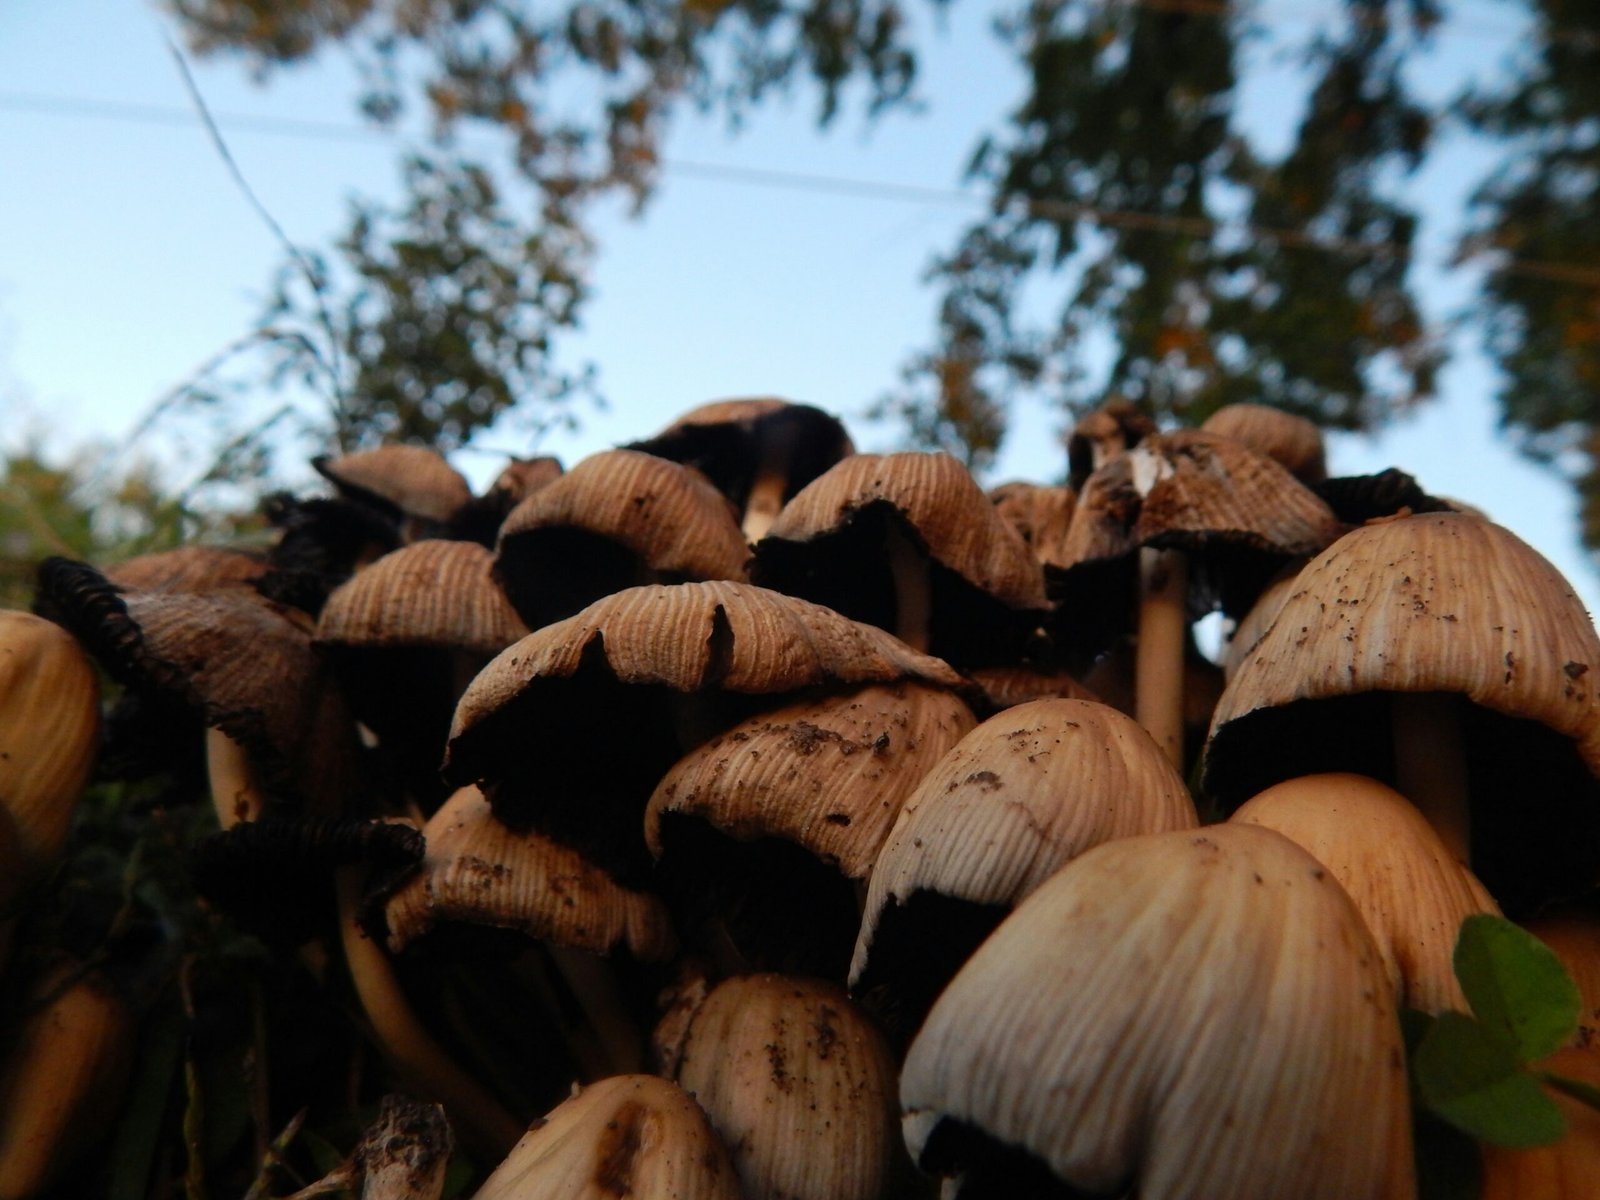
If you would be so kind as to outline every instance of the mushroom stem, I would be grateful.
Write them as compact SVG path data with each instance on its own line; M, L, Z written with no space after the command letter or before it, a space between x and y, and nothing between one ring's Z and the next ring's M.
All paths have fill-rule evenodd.
M1135 672L1135 717L1180 772L1183 766L1183 707L1187 572L1187 562L1182 550L1140 549L1140 599Z
M264 811L266 802L245 749L240 744L219 728L209 727L206 731L206 752L208 779L213 803L221 829L225 831L242 822L259 820Z
M904 530L891 520L885 535L885 547L893 582L895 601L895 633L905 643L921 653L928 653L931 623L931 584L928 558L907 536Z
M758 542L767 534L783 506L788 477L778 464L763 464L754 479L747 497L742 522L742 532L751 544Z
M547 950L558 971L579 1002L586 1018L603 1052L607 1067L603 1074L608 1075L635 1073L642 1070L644 1041L643 1035L629 1015L609 965L593 953L549 944Z
M412 1085L440 1102L476 1151L502 1159L526 1130L484 1087L461 1069L429 1034L407 1000L384 949L367 936L356 917L366 868L361 864L339 868L336 878L341 938L352 982L379 1046L395 1068Z
M1396 789L1420 810L1452 854L1462 865L1470 864L1470 828L1467 775L1457 706L1453 696L1442 692L1396 693L1392 697L1391 722L1396 769Z

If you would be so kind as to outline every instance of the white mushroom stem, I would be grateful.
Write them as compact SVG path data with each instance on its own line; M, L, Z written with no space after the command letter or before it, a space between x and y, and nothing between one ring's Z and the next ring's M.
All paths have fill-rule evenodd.
M585 1017L601 1047L606 1064L604 1075L630 1074L642 1070L644 1037L628 1013L608 963L590 952L550 944L547 949L558 971L579 1002Z
M774 464L763 464L753 481L746 500L741 528L748 542L753 544L765 537L783 506L787 479L786 473Z
M481 1084L466 1073L430 1035L410 1005L384 949L367 936L356 918L366 867L357 865L339 868L336 878L341 938L354 989L380 1048L399 1074L422 1093L440 1102L465 1140L478 1151L501 1159L524 1133L524 1127Z
M1187 573L1187 562L1183 551L1146 548L1139 550L1140 595L1135 674L1135 716L1141 726L1151 735L1171 763L1181 771L1183 766L1183 708Z
M890 521L885 537L885 548L892 576L895 599L895 633L905 643L921 653L928 653L931 624L931 584L928 557L915 546L898 525Z
M265 808L265 799L244 747L219 728L209 727L206 731L206 750L208 779L213 803L221 829L225 831L242 822L259 820Z
M1391 721L1396 769L1396 789L1420 810L1456 859L1464 865L1470 864L1470 833L1468 781L1456 697L1441 692L1395 693L1391 701Z

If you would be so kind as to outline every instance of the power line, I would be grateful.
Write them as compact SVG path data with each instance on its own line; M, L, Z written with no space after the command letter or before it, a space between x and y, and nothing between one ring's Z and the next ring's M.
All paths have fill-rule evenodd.
M1427 255L1401 243L1318 235L1299 229L1109 207L1087 202L1046 199L1016 199L1009 204L1027 215L1053 221L1092 221L1109 227L1204 238L1225 230L1274 241L1283 247L1350 258L1384 259L1449 266L1459 261L1448 254ZM990 197L972 190L668 158L660 163L664 172L685 177L791 191L830 194L870 199L973 208L990 204ZM192 128L199 120L193 111L180 108L0 91L0 109ZM213 122L243 131L312 139L395 139L394 132L346 124L260 116L212 114ZM1491 274L1519 275L1572 286L1600 287L1600 269L1578 264L1504 256L1487 268ZM1211 3L1215 0L1175 0L1181 3ZM1142 3L1161 4L1171 0L1138 0Z

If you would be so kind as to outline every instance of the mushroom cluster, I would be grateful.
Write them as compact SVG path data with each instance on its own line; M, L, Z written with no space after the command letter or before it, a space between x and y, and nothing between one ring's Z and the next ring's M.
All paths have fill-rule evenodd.
M0 1200L86 1196L296 1198L338 1192L407 1200L697 1196L775 1200L1028 1196L1409 1198L1418 1192L1401 1011L1462 1008L1449 954L1462 919L1483 912L1555 922L1557 949L1592 972L1600 852L1600 637L1560 575L1511 533L1400 475L1328 480L1317 430L1252 405L1219 414L1203 430L1161 431L1123 401L1085 419L1072 436L1070 483L983 489L947 454L858 454L840 422L818 409L767 398L704 405L654 436L576 463L514 462L482 496L432 450L398 445L316 462L334 494L270 499L270 548L187 547L118 564L42 563L34 613L0 618ZM1578 1122L1572 1158L1488 1156L1493 1194L1555 1198L1600 1155L1600 1124ZM1233 634L1217 665L1198 650L1192 623L1219 610ZM1587 1042L1564 1052L1578 1077L1596 1079Z

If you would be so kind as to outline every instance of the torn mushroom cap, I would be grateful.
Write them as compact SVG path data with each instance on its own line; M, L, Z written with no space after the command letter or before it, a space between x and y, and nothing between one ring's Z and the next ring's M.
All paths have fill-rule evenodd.
M1477 912L1499 913L1492 896L1468 869L1456 861L1417 809L1397 792L1368 777L1336 773L1298 778L1271 787L1241 806L1230 820L1264 826L1282 833L1322 862L1350 895L1376 939L1400 1006L1432 1013L1448 1009L1466 1010L1467 1004L1455 976L1452 955L1462 920Z
M100 686L88 657L75 639L58 625L28 612L0 610L0 822L7 828L0 848L0 917L13 893L48 873L66 845L78 799L93 771L100 733Z
M605 955L622 948L639 960L659 961L671 956L677 945L665 906L654 895L626 888L575 851L534 833L515 831L494 817L487 799L477 787L460 788L423 827L426 850L419 869L393 889L384 906L390 950L397 953L432 930L449 922L509 929L549 943Z
M400 515L442 525L473 497L468 482L435 449L414 445L394 444L334 457L322 456L312 460L312 466L344 495L374 503Z
M625 1196L643 1200L742 1200L743 1195L726 1149L693 1099L675 1083L653 1076L632 1074L613 1077L588 1085L536 1123L478 1189L474 1200L522 1200L535 1194L543 1200L589 1200Z
M1032 894L989 938L941 995L911 1047L900 1080L906 1140L922 1169L1005 1186L989 1171L1009 1159L1085 1193L1119 1195L1132 1189L1144 1200L1192 1197L1306 1200L1414 1195L1407 1077L1398 1019L1373 939L1342 889L1312 856L1271 830L1242 825L1112 840L1075 859Z
M1197 819L1186 785L1137 723L1101 703L1055 698L1019 705L983 723L961 740L928 773L906 801L873 871L850 972L850 985L902 1033L913 1031L944 984L1001 919L1061 866L1099 843L1127 836L1195 827Z
M1304 568L1271 627L1239 667L1218 705L1206 754L1203 787L1227 811L1282 779L1325 771L1352 771L1395 784L1395 751L1389 716L1392 693L1456 698L1471 812L1471 867L1510 916L1592 889L1600 874L1600 715L1593 682L1600 659L1600 639L1577 597L1554 567L1508 530L1463 513L1432 513L1370 524L1345 536Z
M1145 437L1156 432L1155 422L1132 402L1121 398L1112 398L1080 419L1067 439L1071 487L1080 490L1088 477L1107 462L1136 445Z
M727 980L714 987L684 1024L681 1039L669 1052L665 1070L698 1101L729 1150L748 1200L874 1200L886 1194L904 1153L894 1123L895 1066L882 1036L835 985L812 980L762 973Z
M896 631L913 644L922 636L929 651L964 666L1013 661L1048 609L1041 568L1018 533L1000 517L965 467L949 454L907 453L853 456L839 463L791 499L756 549L751 578L762 584L823 604L857 620ZM897 552L912 560L925 575L926 632L908 632L905 619L906 579L894 562Z
M987 493L998 514L1017 531L1041 563L1059 563L1061 551L1076 503L1076 491L1069 486L1052 486L1016 481L996 486Z
M495 558L495 575L530 628L537 628L572 615L600 598L633 585L718 579L743 580L749 550L725 498L696 472L669 460L630 450L610 450L591 456L517 506L501 527Z
M1321 429L1309 419L1272 406L1246 403L1234 403L1221 407L1201 424L1200 430L1233 439L1278 462L1304 484L1315 485L1326 478L1325 452Z
M908 684L870 687L838 696L800 702L748 719L691 751L664 776L645 809L645 833L667 893L721 928L746 965L809 972L830 977L841 976L859 919L856 883L864 882L904 800L931 766L975 724L963 700L947 691Z
M175 696L200 713L205 724L243 748L264 787L307 805L307 815L327 815L340 810L357 793L354 725L320 657L313 651L309 618L242 587L206 593L121 593L91 566L50 558L39 568L40 594L109 673L132 689Z

